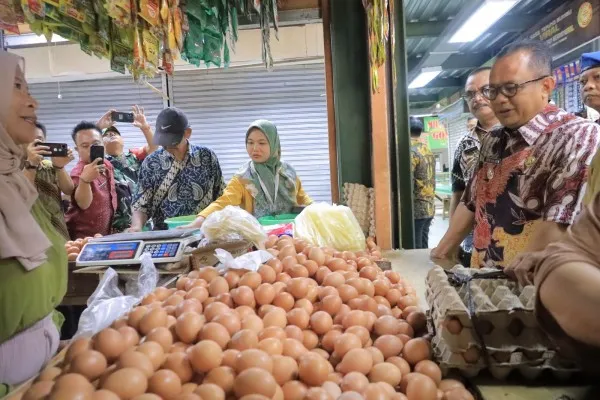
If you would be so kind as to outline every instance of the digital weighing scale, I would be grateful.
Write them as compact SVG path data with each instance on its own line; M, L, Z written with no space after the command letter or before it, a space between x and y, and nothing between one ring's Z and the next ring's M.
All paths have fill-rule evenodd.
M155 231L116 234L92 239L83 247L75 263L79 267L117 265L132 265L141 264L140 258L142 254L149 253L155 263L173 263L181 260L185 249L189 245L200 241L204 237L199 229L177 229L179 230Z

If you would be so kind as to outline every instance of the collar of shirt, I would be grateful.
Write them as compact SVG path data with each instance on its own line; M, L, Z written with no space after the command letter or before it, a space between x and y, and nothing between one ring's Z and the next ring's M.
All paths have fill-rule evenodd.
M552 125L550 121L554 121L554 123L561 123L561 118L549 118L548 114L556 114L560 112L560 108L549 104L539 113L526 124L519 128L517 130L530 147L539 137L541 135L546 132L551 125Z

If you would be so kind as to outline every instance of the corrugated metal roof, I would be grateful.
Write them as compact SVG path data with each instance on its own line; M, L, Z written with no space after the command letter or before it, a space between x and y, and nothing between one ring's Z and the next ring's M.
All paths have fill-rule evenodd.
M447 1L441 0L407 0L405 8L406 18L407 21L435 21L446 20L454 17L460 10L467 0L451 0Z

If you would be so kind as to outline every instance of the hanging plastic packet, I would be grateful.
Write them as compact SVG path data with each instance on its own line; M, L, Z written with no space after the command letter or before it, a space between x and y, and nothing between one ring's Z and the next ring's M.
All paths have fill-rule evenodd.
M132 7L131 0L108 0L105 5L108 15L114 20L115 24L123 27L132 25Z
M110 30L111 20L108 15L106 10L100 2L94 2L94 10L96 15L97 27L97 34L100 39L108 44L110 41Z
M139 0L139 5L138 16L142 18L149 24L152 26L156 26L160 24L159 15L159 4L158 0Z
M45 18L45 4L40 0L21 0L21 7L24 13L25 17L27 21L32 22L36 17L41 18Z
M148 29L144 29L142 33L142 46L144 53L144 57L146 61L145 69L147 69L152 66L152 67L156 68L160 65L159 60L160 54L159 49L160 43L157 37L152 34Z
M13 33L18 35L19 33L18 23L24 23L25 17L19 0L0 0L0 30L4 30L7 32Z
M118 24L112 22L111 27L111 31L110 40L112 44L116 44L123 47L131 49L133 48L133 37L134 29L132 26L128 27L119 26Z
M127 67L131 66L132 62L132 58L131 49L113 43L111 50L111 57L110 62L111 70L124 74Z
M210 63L220 68L222 59L221 58L221 54L223 46L223 36L219 35L215 35L212 31L206 30L204 33L204 55L203 59L207 66L210 66Z
M75 0L60 0L58 9L61 13L70 17L82 23L86 19L82 11L77 9L75 5Z
M199 66L204 57L204 34L201 28L200 22L194 17L188 18L189 30L184 40L184 47L181 55L184 60L196 66Z

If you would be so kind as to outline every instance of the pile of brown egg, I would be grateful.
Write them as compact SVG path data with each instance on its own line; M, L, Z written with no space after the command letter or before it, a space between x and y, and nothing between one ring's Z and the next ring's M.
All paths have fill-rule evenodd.
M426 317L418 307L414 289L397 272L381 270L375 262L381 259L380 249L369 238L366 251L355 253L315 247L289 237L270 237L266 246L275 257L256 271L229 270L222 277L214 267L204 267L179 278L174 289L159 287L128 314L91 338L80 338L72 343L62 364L45 369L22 399L161 400L221 400L232 399L255 400L359 400L439 400L474 399L460 381L443 378L439 366L431 360L430 344L426 338Z

